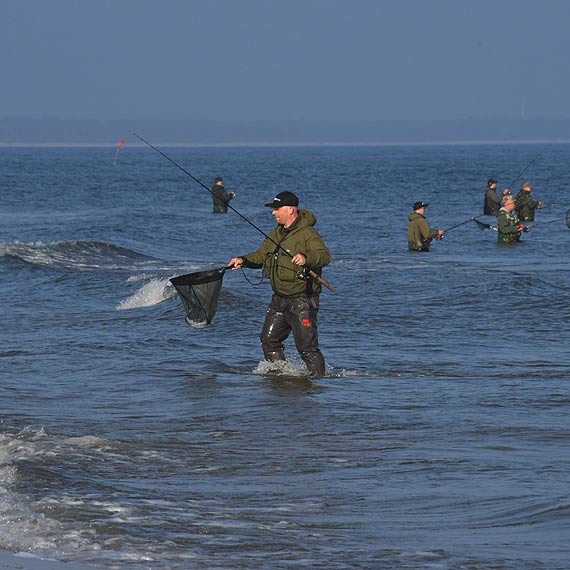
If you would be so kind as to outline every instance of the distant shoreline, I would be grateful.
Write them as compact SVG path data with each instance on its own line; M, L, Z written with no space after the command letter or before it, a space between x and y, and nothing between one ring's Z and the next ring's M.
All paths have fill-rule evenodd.
M325 147L357 147L422 146L460 146L483 145L519 145L542 144L570 144L570 139L557 140L547 139L530 139L526 140L474 140L470 141L460 140L438 141L364 142L251 142L207 143L181 143L152 141L154 145L172 148L250 148ZM116 148L118 143L67 143L61 142L45 143L23 142L8 143L0 142L0 148ZM137 142L131 143L126 142L124 147L147 148L145 144Z

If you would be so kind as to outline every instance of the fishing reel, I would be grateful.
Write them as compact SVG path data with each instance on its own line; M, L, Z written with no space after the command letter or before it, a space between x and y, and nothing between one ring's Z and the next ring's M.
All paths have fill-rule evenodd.
M310 270L308 267L304 266L298 271L297 272L297 277L300 279L307 281L311 279Z

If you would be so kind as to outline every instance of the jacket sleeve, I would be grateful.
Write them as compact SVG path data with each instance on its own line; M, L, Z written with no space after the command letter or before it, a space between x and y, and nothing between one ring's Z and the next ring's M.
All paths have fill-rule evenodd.
M311 228L305 240L305 251L296 252L301 253L306 257L308 266L312 268L320 268L328 265L331 261L330 252L323 242L321 237L317 231Z
M274 253L277 247L275 243L269 238L273 238L273 232L271 232L268 237L263 241L260 247L257 251L245 254L240 256L244 261L244 267L258 269L263 267L264 263L268 256Z

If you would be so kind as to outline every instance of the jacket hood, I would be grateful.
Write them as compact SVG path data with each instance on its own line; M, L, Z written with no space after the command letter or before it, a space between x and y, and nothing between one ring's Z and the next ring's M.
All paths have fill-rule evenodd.
M412 221L419 218L423 218L426 216L422 216L422 215L415 212L408 214L408 221Z
M300 213L299 217L290 228L287 228L288 231L293 231L302 228L302 227L313 226L315 225L317 220L315 216L311 211L300 209L299 212Z

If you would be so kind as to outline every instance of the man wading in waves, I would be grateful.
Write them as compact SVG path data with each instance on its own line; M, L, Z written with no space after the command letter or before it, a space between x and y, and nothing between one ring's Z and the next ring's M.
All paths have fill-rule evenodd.
M425 252L429 251L431 241L435 238L441 240L444 234L444 230L438 229L430 229L429 225L425 217L425 209L429 204L418 201L413 204L414 213L408 215L408 247L410 251L420 251Z
M498 195L496 190L497 186L497 181L491 177L488 181L485 191L483 214L497 216L499 211L501 207L501 201ZM509 194L509 189L505 188L502 193L503 196Z
M331 262L330 253L315 228L316 218L310 211L298 209L298 198L294 193L286 191L278 194L266 207L270 207L277 224L257 251L231 259L229 264L234 270L242 267L263 269L264 276L268 278L274 293L268 309L260 338L265 359L270 362L285 361L283 342L292 330L296 347L307 367L311 377L322 377L325 372L325 360L318 346L317 317L321 284L309 275L304 266L320 275L322 268Z
M213 186L211 190L213 202L213 213L227 213L228 209L228 204L235 196L235 192L227 193L224 188L222 179L221 177L217 177Z
M520 241L521 232L529 231L527 227L522 224L514 210L515 208L515 198L510 195L503 197L503 206L499 211L497 216L498 234L498 244L506 244L515 243Z

